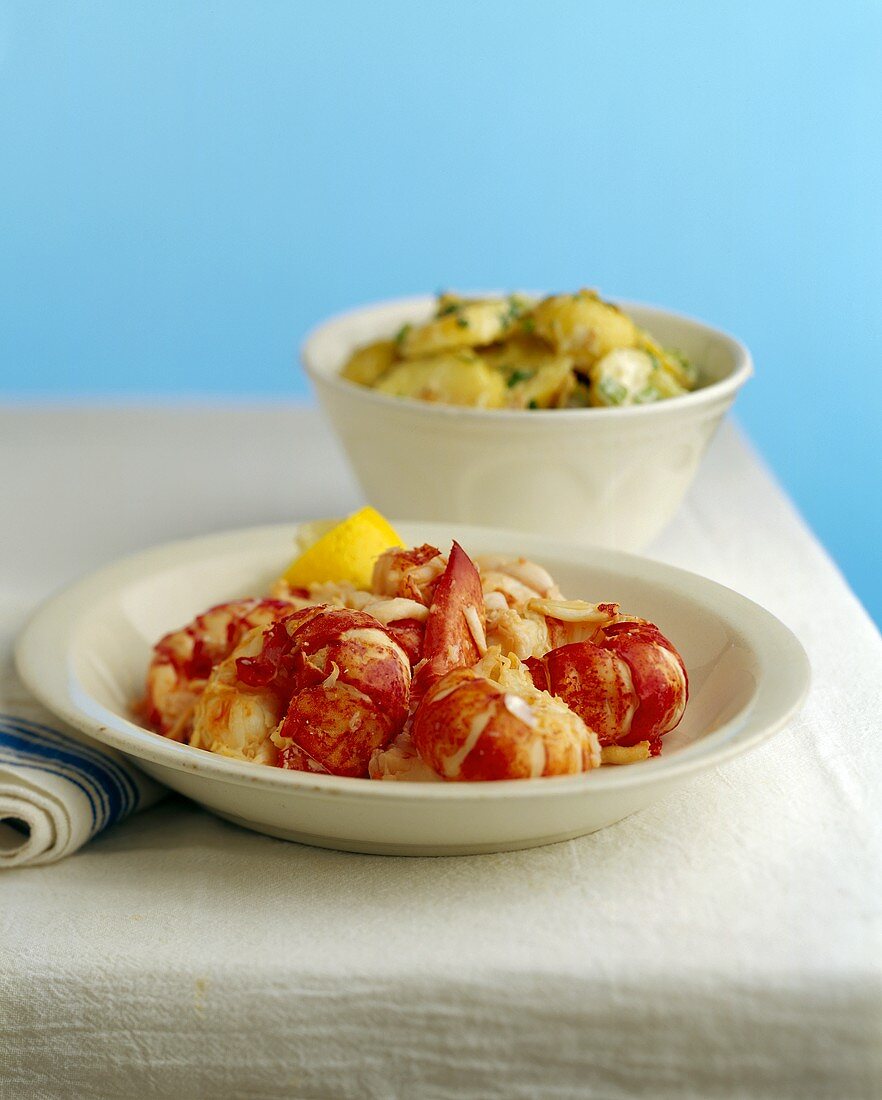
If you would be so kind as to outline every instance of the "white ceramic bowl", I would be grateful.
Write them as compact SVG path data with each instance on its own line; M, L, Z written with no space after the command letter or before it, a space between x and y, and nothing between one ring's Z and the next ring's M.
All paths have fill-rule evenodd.
M60 717L134 759L148 774L226 818L271 835L339 849L395 854L457 854L526 848L600 829L643 807L691 778L768 738L786 723L805 695L809 678L807 658L796 638L772 615L738 594L694 574L618 552L586 549L535 536L477 528L401 523L402 537L414 544L427 541L446 548L453 534L472 552L523 553L545 564L570 596L615 601L657 622L684 654L692 695L682 724L666 738L662 757L621 768L607 767L579 776L506 782L431 784L383 782L300 773L237 761L169 741L135 724L129 706L141 692L153 641L214 603L265 589L290 557L296 528L288 526L244 530L160 547L124 560L82 580L44 605L25 629L16 649L20 674L35 695Z
M623 307L664 345L680 348L700 367L702 387L690 394L654 404L621 408L513 411L460 408L392 397L341 379L338 372L356 345L396 333L402 324L421 322L432 314L434 298L424 297L386 302L354 310L326 321L306 338L301 358L369 501L383 512L439 521L494 525L627 550L642 550L676 512L716 427L753 370L748 350L733 337L694 320L648 306L622 302Z

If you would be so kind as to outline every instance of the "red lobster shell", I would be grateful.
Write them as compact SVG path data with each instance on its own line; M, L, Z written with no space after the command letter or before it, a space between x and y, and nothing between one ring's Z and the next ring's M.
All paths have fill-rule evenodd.
M393 548L380 555L374 567L372 583L372 591L382 596L408 598L428 606L438 579L444 570L445 563L439 549L428 543L411 549Z
M139 708L148 724L156 731L175 740L185 740L188 736L193 707L203 691L213 669L230 655L247 633L258 626L265 626L291 613L291 605L287 600L248 598L214 606L198 616L186 626L163 636L154 647L154 655L148 670L145 697Z
M387 745L401 731L406 717L410 682L410 664L402 648L378 621L364 612L320 606L306 608L271 626L265 633L263 648L257 656L237 661L237 678L250 687L269 687L285 700L286 714L272 740L279 749L279 765L297 770L324 770L337 775L366 776L372 752Z
M457 667L428 690L415 713L412 732L413 741L421 757L442 779L472 781L517 779L578 773L600 764L597 741L579 717L567 709L564 704L547 696L535 705L471 669Z
M602 640L598 642L579 641L555 648L540 658L531 658L526 662L537 686L558 696L592 728L598 733L602 745L632 746L648 740L652 755L660 753L662 736L676 726L682 717L688 697L688 679L684 662L673 645L654 624L642 620L617 622L601 628Z
M431 604L433 594L439 579L445 568L445 561L439 549L428 543L411 549L394 548L382 553L374 567L372 589L378 596L412 600L427 607ZM387 623L387 629L406 652L413 667L422 660L425 622L409 618Z
M453 669L474 665L482 657L478 639L483 640L486 629L486 614L480 576L472 560L457 542L453 542L446 569L435 586L426 623L423 644L423 660L415 672L411 709L429 688Z

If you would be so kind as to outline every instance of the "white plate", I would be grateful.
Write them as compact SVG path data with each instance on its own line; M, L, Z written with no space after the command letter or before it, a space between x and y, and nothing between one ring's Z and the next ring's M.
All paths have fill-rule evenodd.
M567 839L602 828L642 808L694 776L758 744L783 727L802 702L809 684L808 659L794 635L766 610L730 590L694 574L627 554L553 542L541 537L486 528L403 522L395 523L407 543L430 542L446 549L454 535L468 551L522 554L544 563L569 597L620 602L624 609L655 621L680 649L688 669L692 695L682 724L665 738L663 756L626 767L607 767L579 776L491 783L411 784L305 774L237 761L169 741L137 725L129 707L141 691L153 642L215 602L264 591L292 555L295 525L242 530L163 546L110 565L72 586L42 606L19 637L16 656L20 675L35 695L59 717L128 756L157 780L238 824L279 837L343 850L412 855L476 853L524 848Z

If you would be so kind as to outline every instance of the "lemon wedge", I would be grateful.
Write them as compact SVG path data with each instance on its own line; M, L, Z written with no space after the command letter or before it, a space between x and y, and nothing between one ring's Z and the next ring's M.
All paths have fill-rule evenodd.
M391 547L401 547L405 545L395 530L380 513L368 505L340 522L329 520L313 522L302 527L298 536L301 553L295 558L282 575L282 579L293 587L306 587L313 583L348 582L362 589L370 589L374 564L379 555Z

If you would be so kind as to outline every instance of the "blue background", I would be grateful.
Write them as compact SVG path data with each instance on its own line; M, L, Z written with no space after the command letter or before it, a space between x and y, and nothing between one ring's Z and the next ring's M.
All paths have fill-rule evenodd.
M738 402L740 418L877 618L882 617L880 471L882 304L882 4L443 3L44 3L0 2L0 391L7 399L158 395L307 395L293 358L301 334L324 315L369 299L448 286L600 287L607 294L664 304L732 330L752 346L758 373Z

